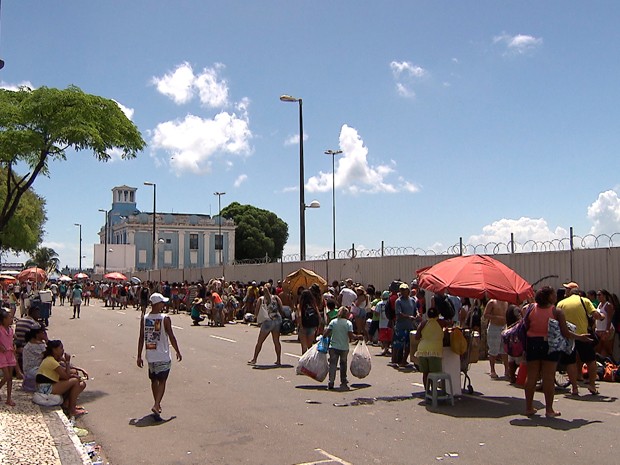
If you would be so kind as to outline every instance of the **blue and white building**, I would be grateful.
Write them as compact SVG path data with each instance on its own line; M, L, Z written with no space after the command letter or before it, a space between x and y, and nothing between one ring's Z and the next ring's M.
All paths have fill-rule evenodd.
M111 209L106 212L107 220L107 231L105 225L99 230L100 244L95 244L94 257L94 273L102 273L106 264L106 271L120 271L127 272L143 270L172 268L176 269L191 268L205 268L228 263L234 260L235 248L235 221L204 214L174 213L156 212L155 223L155 254L153 258L153 212L142 212L137 209L136 202L137 188L123 185L112 188L113 198ZM223 250L216 249L216 242L221 227Z

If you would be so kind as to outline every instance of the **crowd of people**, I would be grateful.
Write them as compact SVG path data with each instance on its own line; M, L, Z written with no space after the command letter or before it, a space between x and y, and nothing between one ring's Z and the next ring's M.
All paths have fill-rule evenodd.
M318 284L286 291L281 282L227 282L223 279L213 279L208 282L105 282L47 283L44 287L52 292L53 303L73 305L73 318L79 318L81 305L89 305L90 297L101 299L106 307L123 309L134 308L143 315L137 365L142 366L142 349L145 347L154 397L153 414L161 414L161 399L170 367L169 342L181 357L168 315L186 311L196 326L207 320L208 325L221 326L240 320L258 323L259 331L253 355L247 364L256 365L265 341L271 335L275 352L275 365L281 365L280 334L296 333L303 355L322 335L329 338L329 372L328 389L333 389L338 366L340 370L341 389L347 389L346 365L349 343L360 339L381 348L380 356L390 357L388 365L400 370L410 371L416 369L422 372L425 387L429 373L441 371L446 328L456 326L481 332L486 343L491 378L516 382L517 367L526 365L528 377L525 384L526 414L534 414L533 400L535 389L541 380L545 396L547 417L560 415L553 409L554 377L558 362L565 365L573 396L579 395L580 367L585 365L589 393L597 395L596 359L614 358L614 342L620 321L620 303L617 296L605 290L582 292L576 282L566 283L559 291L548 287L538 289L534 299L515 305L493 299L487 301L434 293L427 303L426 292L414 280L409 284L396 279L383 290L346 279L322 288ZM14 371L43 394L62 394L68 413L72 416L78 415L77 396L86 386L78 368L72 367L60 341L48 341L45 325L39 324L38 309L34 306L23 312L12 330L13 320L21 296L12 289L9 308L0 315L0 366L7 389L6 403L11 405L11 381ZM521 357L509 357L505 352L501 334L504 329L525 317L527 324L526 353ZM563 336L575 341L575 349L569 354L550 352L547 344L548 324L551 319L556 320ZM412 330L418 348L411 353ZM162 360L153 357L151 350L160 351ZM497 365L505 367L503 377L497 373ZM155 346L148 342L157 333ZM590 319L596 323L590 331ZM14 351L10 342L14 338Z

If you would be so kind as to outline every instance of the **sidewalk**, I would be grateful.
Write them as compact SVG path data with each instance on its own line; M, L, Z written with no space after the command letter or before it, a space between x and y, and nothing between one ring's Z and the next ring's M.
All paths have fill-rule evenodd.
M6 395L5 387L0 393L0 439L0 465L93 465L69 421L60 407L49 408L36 405L31 400L32 394L21 391L21 381L13 380L13 399L17 406L12 407L5 405Z

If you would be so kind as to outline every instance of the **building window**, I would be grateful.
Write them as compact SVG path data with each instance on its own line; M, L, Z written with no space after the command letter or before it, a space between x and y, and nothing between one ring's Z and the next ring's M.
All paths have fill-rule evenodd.
M132 202L133 204L134 200L134 191L130 191L130 202Z
M140 249L138 253L138 262L141 263L146 263L147 259L147 251L143 249Z
M190 234L189 237L189 249L192 250L198 250L198 234Z

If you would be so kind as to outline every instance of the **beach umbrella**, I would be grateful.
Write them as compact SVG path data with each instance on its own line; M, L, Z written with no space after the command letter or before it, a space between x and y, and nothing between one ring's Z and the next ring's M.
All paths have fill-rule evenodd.
M137 277L133 276L135 277L131 277L130 281L134 284L141 284L141 280Z
M127 281L127 277L123 274L119 272L111 272L104 275L104 279L122 281Z
M62 275L57 279L60 281L68 282L73 280L72 279L72 278L66 275Z
M3 281L14 281L17 279L13 276L7 275L0 275L0 280Z
M42 282L46 281L47 277L47 273L43 269L36 267L32 267L24 270L17 275L17 279L22 282L29 280L37 282Z
M470 255L468 256L461 256L445 260L433 266L417 270L419 286L435 293L447 293L460 297L496 299L516 304L522 303L525 299L533 297L534 293L531 285L513 270L497 260L485 255Z
M87 279L90 277L85 273L81 272L74 274L74 279L77 280L83 279Z
M302 287L307 290L313 284L318 284L321 289L321 293L327 291L327 281L322 277L313 271L302 268L286 276L283 283L283 286L286 292L290 292L295 295L299 287Z

